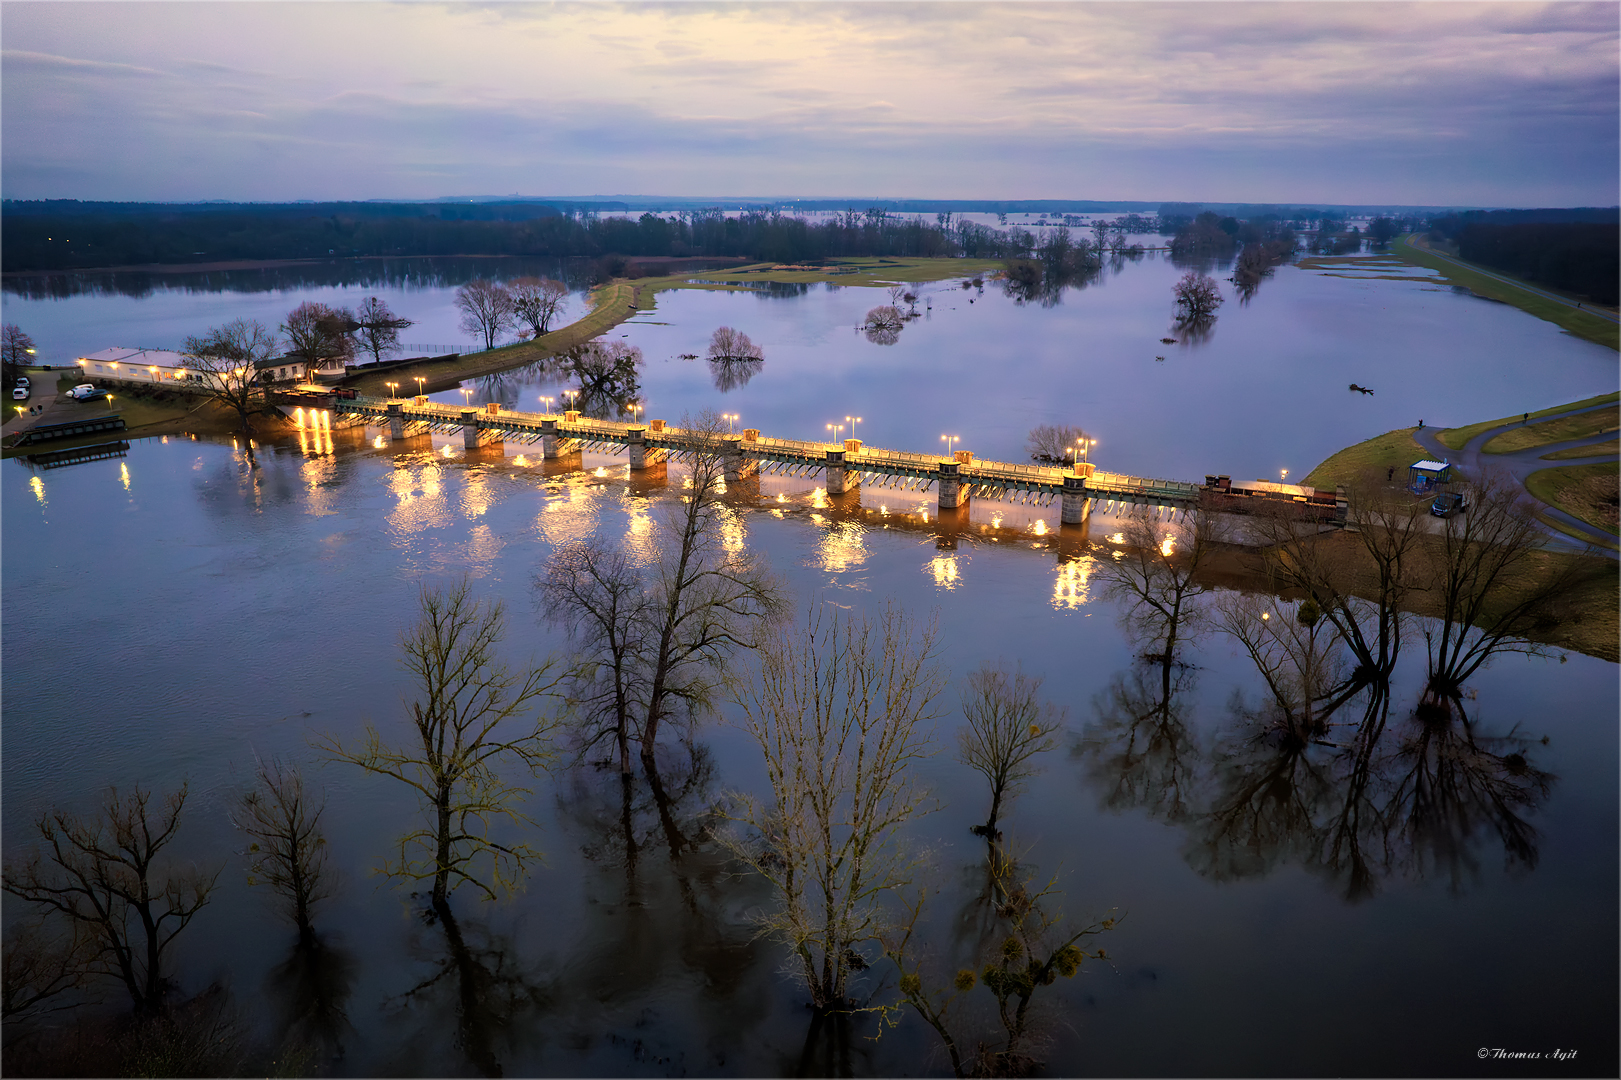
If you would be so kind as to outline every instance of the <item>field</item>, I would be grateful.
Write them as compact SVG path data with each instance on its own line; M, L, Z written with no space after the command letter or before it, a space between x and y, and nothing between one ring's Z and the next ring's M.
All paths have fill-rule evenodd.
M1621 479L1621 466L1614 462L1583 466L1556 467L1538 471L1527 478L1526 486L1532 495L1588 523L1614 533L1618 531L1618 508L1621 504Z
M1536 424L1527 424L1507 431L1493 438L1482 447L1482 452L1490 454L1509 453L1534 447L1559 443L1614 430L1621 421L1621 407L1613 406L1606 409L1598 409ZM1586 450L1589 456L1596 451Z

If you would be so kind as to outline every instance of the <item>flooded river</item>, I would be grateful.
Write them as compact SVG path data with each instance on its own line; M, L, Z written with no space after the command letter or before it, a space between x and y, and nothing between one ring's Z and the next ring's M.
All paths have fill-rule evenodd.
M173 970L185 991L225 985L265 1041L318 990L344 1017L320 1068L342 1075L605 1075L950 1074L934 1033L911 1013L815 1024L781 945L754 932L771 895L702 837L735 794L765 792L764 763L728 706L664 761L671 800L622 818L617 783L588 768L541 776L526 807L545 860L514 899L487 905L457 893L460 952L411 895L371 872L417 809L404 786L319 759L311 737L356 738L369 723L402 738L408 681L395 648L422 586L470 576L475 595L506 602L514 662L566 647L536 612L532 580L557 545L598 532L646 559L649 519L668 512L679 484L628 478L622 458L540 464L519 444L465 451L457 434L390 444L364 429L244 450L183 437L136 441L127 457L48 469L12 459L0 473L4 561L4 836L8 860L25 846L33 817L51 806L88 810L106 785L190 786L181 854L221 873L218 894L177 943ZM1402 660L1353 858L1330 842L1357 785L1330 735L1285 773L1247 720L1265 688L1233 641L1207 628L1170 681L1142 661L1098 572L1119 522L1060 531L1055 511L975 503L965 522L941 526L928 499L872 491L828 501L811 481L769 478L728 491L734 540L769 560L798 607L874 614L890 598L921 618L937 611L950 686L924 775L944 805L908 828L931 896L923 931L930 962L952 970L964 957L985 844L968 832L987 812L983 781L956 760L957 692L970 669L998 657L1044 679L1043 694L1066 711L1064 735L1003 818L1010 844L1033 879L1056 878L1068 920L1120 919L1100 941L1109 955L1038 994L1049 1075L1491 1075L1478 1051L1578 1049L1570 1075L1613 1075L1617 1067L1617 667L1579 654L1501 657L1466 687L1473 736L1426 737L1412 714L1424 673L1422 640ZM1079 422L1097 433L1100 467L1160 477L1299 475L1344 444L1420 419L1457 424L1613 390L1615 356L1515 311L1421 282L1360 281L1284 268L1245 306L1230 298L1207 340L1165 345L1176 266L1147 258L1044 306L950 281L927 286L896 345L875 345L854 328L881 292L813 286L798 295L661 293L658 310L614 331L644 350L648 416L727 410L769 434L809 438L855 414L868 442L926 452L948 433L983 456L1016 461L1035 422ZM291 968L295 935L245 877L232 807L260 759L297 761L326 795L326 827L342 886L315 919L330 948L314 976ZM241 313L254 295L155 291L144 299L85 292L58 301L5 295L5 314L54 350L84 352L130 338L97 305L129 303L158 345ZM741 328L766 350L761 373L726 392L697 353L721 324ZM408 316L454 289L372 281L285 288L274 306L377 292ZM556 383L516 372L468 390L526 408ZM876 1003L896 1002L894 969L875 962L859 988ZM1438 767L1458 782L1415 807L1411 777Z

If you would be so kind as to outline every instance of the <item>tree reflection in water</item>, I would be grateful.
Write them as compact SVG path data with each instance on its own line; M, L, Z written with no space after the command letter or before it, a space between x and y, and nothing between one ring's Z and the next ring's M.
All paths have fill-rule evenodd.
M567 827L581 835L581 849L591 867L586 922L574 939L581 944L567 960L559 987L560 999L582 1004L566 1021L579 1038L624 1047L638 1063L686 1054L676 1034L657 1035L643 1024L645 1008L669 993L673 980L692 986L684 1007L708 1014L708 1028L741 1033L766 1020L770 1002L752 991L768 952L760 947L753 925L733 913L748 899L752 884L729 871L727 861L710 842L710 831L717 819L713 761L705 745L683 740L660 745L655 769L624 776L614 767L577 766L568 773L559 804ZM725 1054L718 1058L704 1068L722 1068Z
M503 1076L502 1050L510 1056L523 1033L541 1030L528 1017L550 1006L550 995L518 961L511 941L477 920L460 921L447 901L440 901L421 912L424 925L438 928L443 938L430 935L418 941L433 972L395 1000L402 1011L421 1008L429 1014L410 1024L414 1036L405 1040L394 1063L384 1069L397 1075L425 1071L422 1041L438 1031L454 1028L454 1045L483 1077ZM454 1013L452 1025L432 1022L435 1014Z
M744 387L763 369L763 360L753 359L723 358L725 359L710 359L708 363L714 386L723 393Z
M308 941L299 940L268 976L265 988L274 1012L284 1054L345 1057L344 1039L353 1032L346 1008L356 980L357 959L352 952L321 936L314 936Z

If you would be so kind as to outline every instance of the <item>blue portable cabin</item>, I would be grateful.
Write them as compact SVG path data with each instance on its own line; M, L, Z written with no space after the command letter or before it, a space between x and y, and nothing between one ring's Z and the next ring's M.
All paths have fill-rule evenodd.
M1423 493L1451 483L1451 464L1447 461L1436 461L1427 459L1416 462L1409 467L1409 488L1416 493Z

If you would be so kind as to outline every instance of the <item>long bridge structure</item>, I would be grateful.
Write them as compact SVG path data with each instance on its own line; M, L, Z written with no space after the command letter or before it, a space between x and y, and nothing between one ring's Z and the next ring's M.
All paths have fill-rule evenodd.
M624 422L588 418L574 410L550 414L511 411L494 402L480 408L445 405L420 397L405 399L321 396L310 408L329 411L340 423L386 427L392 440L402 440L410 433L460 431L469 450L488 443L511 441L540 445L544 459L564 458L586 449L628 456L631 471L643 470L702 453L720 453L728 482L759 474L802 476L820 474L830 496L864 486L935 492L940 510L957 510L974 497L1048 505L1059 502L1063 524L1083 524L1096 504L1146 505L1180 509L1197 507L1208 489L1192 482L1144 478L1100 471L1085 461L1069 468L975 460L971 451L958 451L949 456L913 453L863 445L857 438L835 443L763 437L755 428L731 434L676 428L660 420ZM300 395L281 395L278 404L302 423Z

